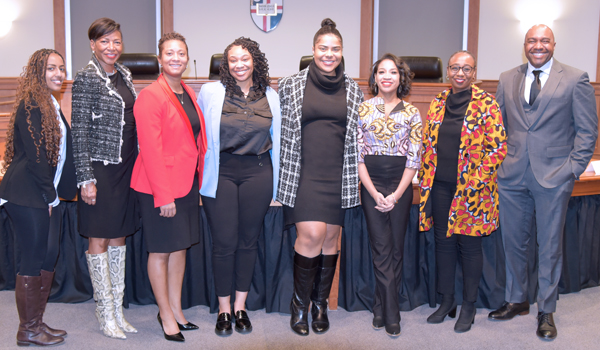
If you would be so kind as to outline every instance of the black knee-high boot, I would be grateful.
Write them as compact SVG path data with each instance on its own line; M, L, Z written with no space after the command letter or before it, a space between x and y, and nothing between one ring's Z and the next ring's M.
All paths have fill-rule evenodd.
M335 273L339 253L332 255L321 255L320 258L318 271L315 278L311 297L312 305L311 311L312 317L312 328L315 333L325 333L329 328L329 322L327 314L328 303L328 299L332 285L333 280Z
M294 260L294 294L293 294L290 307L291 315L290 325L293 331L300 335L309 335L308 318L308 314L310 302L310 297L316 273L317 273L320 256L309 258L301 255L295 251Z

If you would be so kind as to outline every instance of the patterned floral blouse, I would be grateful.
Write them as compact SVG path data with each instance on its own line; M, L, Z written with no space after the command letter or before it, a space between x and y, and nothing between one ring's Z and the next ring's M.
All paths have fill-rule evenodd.
M359 162L364 162L365 155L407 156L406 168L419 169L421 161L422 137L422 121L417 108L403 101L395 107L386 119L384 108L384 100L380 97L375 97L362 103L359 108L358 134L357 138L358 144Z
M447 237L456 234L472 236L482 236L489 235L498 228L498 199L497 170L507 154L506 140L507 136L498 104L492 95L472 84L472 98L466 111L461 133L457 174L457 189L450 208L448 223ZM446 100L451 90L444 90L431 103L423 133L424 150L422 155L423 161L419 174L420 184L420 231L428 231L433 227L432 208L430 197L437 166L437 148L444 146L437 143L439 130L445 115Z

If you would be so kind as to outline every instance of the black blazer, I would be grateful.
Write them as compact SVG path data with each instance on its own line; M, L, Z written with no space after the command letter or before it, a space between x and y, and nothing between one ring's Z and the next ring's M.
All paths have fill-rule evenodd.
M12 203L23 206L37 208L46 208L55 200L57 195L65 199L73 199L77 193L76 182L76 177L73 157L72 140L70 128L61 111L61 118L66 126L67 134L66 157L57 193L53 183L56 168L50 165L47 160L45 142L39 146L39 158L27 121L27 113L22 100L16 114L14 130L14 156L0 185L0 197ZM41 139L41 111L34 107L31 111L31 126L36 140Z

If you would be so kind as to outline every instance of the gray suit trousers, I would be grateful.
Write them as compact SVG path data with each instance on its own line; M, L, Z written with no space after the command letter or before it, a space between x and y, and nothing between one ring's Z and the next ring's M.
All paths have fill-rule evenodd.
M500 221L506 258L506 280L505 295L506 301L516 303L528 300L528 272L531 268L528 261L528 252L537 242L538 248L538 290L537 295L538 311L549 313L556 311L556 302L558 295L558 285L562 269L563 253L562 246L566 213L574 184L574 178L561 185L554 188L544 188L537 181L529 164L522 180L516 185L507 185L499 178L499 199ZM535 215L537 231L531 230L533 216Z

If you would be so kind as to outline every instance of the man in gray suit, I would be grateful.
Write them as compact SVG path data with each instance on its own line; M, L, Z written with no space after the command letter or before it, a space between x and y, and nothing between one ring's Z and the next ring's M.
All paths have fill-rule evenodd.
M567 205L576 179L584 172L592 156L598 132L598 124L594 88L590 85L587 73L558 62L553 56L555 42L552 30L544 25L535 25L527 32L524 45L525 54L529 62L501 74L496 97L500 106L507 133L507 155L498 172L500 221L506 257L506 270L505 305L489 314L489 319L508 320L517 315L529 314L528 289L528 246L536 244L536 233L529 230L534 216L536 220L539 265L538 270L538 326L536 334L543 339L554 339L558 333L552 316L555 311L562 266L562 246Z

